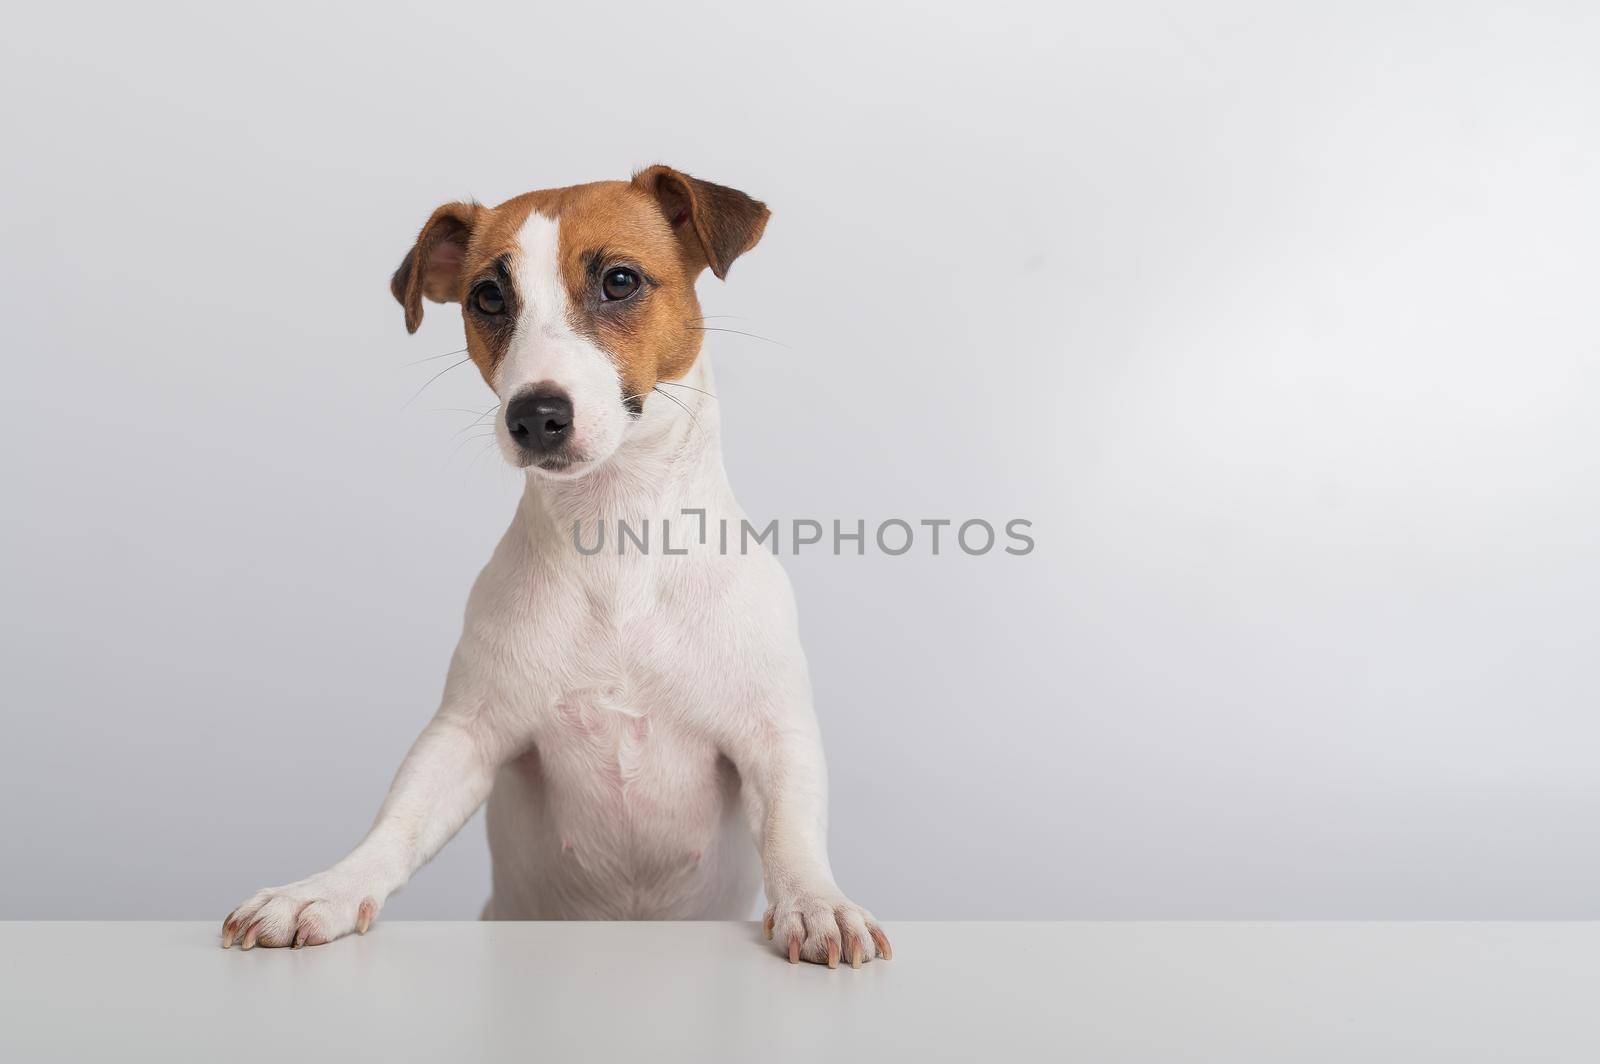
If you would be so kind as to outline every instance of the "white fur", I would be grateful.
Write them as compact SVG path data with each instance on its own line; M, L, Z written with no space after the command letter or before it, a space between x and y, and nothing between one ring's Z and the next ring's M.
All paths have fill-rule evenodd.
M560 474L543 473L554 480L579 478L610 455L619 444L630 420L621 402L620 377L608 354L571 328L566 288L559 270L559 229L558 222L532 211L518 234L519 252L514 255L511 270L522 307L508 349L495 371L495 390L505 404L525 390L544 382L554 382L567 392L574 409L572 437L568 445L575 462ZM501 417L496 420L497 439L507 460L520 467L526 464Z
M503 403L527 385L551 379L570 393L588 464L584 475L555 478L530 468L523 497L507 532L473 587L440 710L407 754L372 830L347 858L317 877L258 893L231 916L224 937L271 945L329 940L356 928L362 900L375 909L433 856L486 799L494 883L485 918L732 919L751 915L759 875L780 949L798 937L804 959L822 961L831 948L849 961L853 942L871 959L870 915L847 900L834 882L826 851L826 773L790 587L776 559L764 550L718 554L717 522L743 520L721 464L717 404L694 390L675 392L688 410L652 394L637 422L625 415L616 371L602 351L571 331L555 260L557 224L534 215L525 227L515 274L523 309L495 385ZM672 525L672 544L686 556L616 549L616 520ZM610 523L605 551L582 557L571 542L575 520L592 544L596 520ZM713 392L710 369L703 356L682 383ZM699 541L700 519L681 515L685 509L705 509L706 543Z

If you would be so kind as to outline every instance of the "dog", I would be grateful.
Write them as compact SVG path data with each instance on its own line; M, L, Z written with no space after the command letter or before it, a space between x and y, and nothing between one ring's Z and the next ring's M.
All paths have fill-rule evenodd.
M494 418L499 451L527 480L511 525L473 586L439 710L405 756L370 833L343 860L310 878L257 892L225 918L221 946L309 947L368 930L386 902L486 801L493 884L483 919L743 919L753 912L758 883L766 892L764 931L791 963L852 964L893 955L883 928L837 887L826 851L826 769L789 582L772 553L727 550L706 529L744 521L724 471L696 281L707 267L719 278L760 240L770 215L766 205L741 192L657 164L630 178L527 193L494 207L455 201L434 210L390 282L411 333L421 325L424 301L461 304L468 354L500 402ZM579 551L576 528L654 521L674 533L670 551Z

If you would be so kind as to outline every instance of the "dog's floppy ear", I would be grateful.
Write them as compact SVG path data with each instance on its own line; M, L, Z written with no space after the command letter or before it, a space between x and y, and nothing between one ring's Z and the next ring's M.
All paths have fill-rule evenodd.
M698 179L663 165L654 165L636 174L632 183L654 197L684 248L688 260L700 266L709 266L719 279L724 278L732 261L759 242L770 213L764 204L737 190Z
M404 309L406 327L409 333L416 332L423 318L422 297L441 303L458 300L459 296L460 273L471 234L481 208L475 203L453 202L436 209L420 232L413 248L407 253L391 280L391 292Z

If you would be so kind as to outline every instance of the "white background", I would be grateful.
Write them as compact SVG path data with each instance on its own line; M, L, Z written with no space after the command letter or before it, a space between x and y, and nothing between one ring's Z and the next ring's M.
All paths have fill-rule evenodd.
M790 346L718 334L714 346L730 476L754 517L1032 519L1033 555L790 558L831 763L834 865L845 888L885 919L1127 917L1600 917L1596 607L1600 584L1600 269L1600 25L1593 4L1238 4L702 5L682 3L474 5L37 4L11 15L0 43L3 333L0 707L0 917L219 917L251 890L324 868L362 835L402 754L433 709L470 582L509 519L519 479L459 432L492 398L469 366L406 401L446 361L407 364L460 346L459 313L440 307L408 338L386 280L435 204L604 178L660 160L761 197L775 209L765 240L721 282L702 281L705 312ZM470 918L488 893L482 823L475 822L385 910L389 916Z

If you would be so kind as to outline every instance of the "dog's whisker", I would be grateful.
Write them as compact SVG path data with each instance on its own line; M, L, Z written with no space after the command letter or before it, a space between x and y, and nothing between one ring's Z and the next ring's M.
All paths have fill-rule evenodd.
M687 320L691 323L694 322L717 319L749 320L744 316L740 315L709 315Z
M629 403L635 400L642 400L650 393L641 393L641 394L623 397L622 403L626 408ZM637 421L643 417L643 412L642 407L636 413L630 407L628 410L628 417L632 420Z
M478 413L475 418L465 427L470 428L475 425L482 422L486 419L491 419L497 416L501 408L498 403ZM470 413L473 411L464 411Z
M757 339L787 349L792 349L789 345L777 340L742 330L692 325L691 323L690 328L700 331L713 331L734 334Z
M493 441L480 449L469 462L469 470L475 467L477 461L481 460L484 455L491 452L494 448Z
M446 466L470 443L475 441L489 439L492 443L495 435L494 431L484 435L469 436L460 440L451 451L446 460Z
M499 412L499 405L498 404L481 412L463 409L455 409L456 412L476 415L468 423L451 434L452 439L476 427L481 426L485 419L490 419Z
M656 383L667 386L687 389L709 397L714 400L718 397L708 391L693 386L671 381L661 380Z
M682 409L690 416L694 423L697 430L702 430L698 418L691 409L675 396L668 392L661 391L657 388L652 388L653 392L664 397L671 401Z
M467 352L467 347L453 351L451 351L421 359L405 364L400 368L408 368L454 355L462 354Z
M431 377L403 404L402 409L408 407L437 379L452 370L466 364L472 360L470 356L438 372Z
M483 424L485 418L489 416L486 412L451 435L452 439L461 435L475 428L485 427ZM490 425L489 427L493 432L494 426Z

